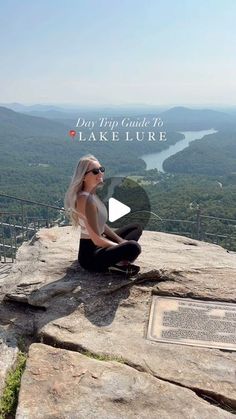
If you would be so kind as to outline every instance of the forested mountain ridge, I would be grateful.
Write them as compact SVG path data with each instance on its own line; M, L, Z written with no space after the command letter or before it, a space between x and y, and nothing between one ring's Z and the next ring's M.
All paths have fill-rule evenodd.
M19 113L4 107L0 107L0 135L11 135L23 137L28 136L54 136L59 135L63 136L67 131L64 125L54 121L45 118L32 116Z
M234 116L224 112L206 109L191 109L184 107L175 107L161 113L160 115L163 120L168 128L169 129L175 131L191 131L209 129L213 128L217 130L219 129L226 130L236 130L236 121Z
M118 118L130 116L137 117L144 115L150 116L154 116L162 118L164 125L168 131L182 130L200 130L213 128L217 129L228 128L236 128L236 123L234 114L224 111L205 109L193 109L181 106L173 107L167 110L163 111L158 108L155 111L152 107L146 109L132 108L128 108L124 109L122 114L122 108L118 107L84 108L78 106L78 109L70 109L53 106L39 105L25 106L18 104L10 104L13 110L26 115L40 117L47 119L63 122L63 118L68 124L75 124L79 116L94 118L100 116L108 116Z
M208 175L228 175L234 173L236 174L236 132L225 131L220 131L194 141L190 143L188 147L166 159L163 164L164 171L175 173L201 174Z

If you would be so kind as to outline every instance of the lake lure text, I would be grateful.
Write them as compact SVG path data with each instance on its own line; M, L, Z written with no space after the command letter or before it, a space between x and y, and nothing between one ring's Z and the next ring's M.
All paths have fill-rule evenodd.
M101 117L95 120L79 117L75 126L77 130L72 132L78 141L117 141L121 140L130 141L141 141L145 140L152 141L167 141L166 133L163 129L164 123L160 117L132 117L116 118L108 117Z

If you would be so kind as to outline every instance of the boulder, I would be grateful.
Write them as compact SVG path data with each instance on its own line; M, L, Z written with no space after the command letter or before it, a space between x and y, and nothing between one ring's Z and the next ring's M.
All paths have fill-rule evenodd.
M186 419L233 418L234 415L208 403L200 398L191 390L167 382L154 377L150 373L141 372L120 362L99 360L71 351L36 343L31 345L25 371L22 377L18 408L16 414L16 419L46 418L91 419L103 418L108 419L144 419L148 418L177 419L181 418Z

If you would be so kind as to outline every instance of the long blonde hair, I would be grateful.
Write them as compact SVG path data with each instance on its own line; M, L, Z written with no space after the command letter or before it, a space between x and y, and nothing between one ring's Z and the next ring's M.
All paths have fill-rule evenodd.
M87 154L80 159L76 167L69 186L66 192L64 200L64 208L67 216L69 216L71 222L73 227L78 227L79 223L79 216L76 211L76 205L78 193L83 189L83 180L85 173L88 169L88 167L91 161L99 161L91 154Z

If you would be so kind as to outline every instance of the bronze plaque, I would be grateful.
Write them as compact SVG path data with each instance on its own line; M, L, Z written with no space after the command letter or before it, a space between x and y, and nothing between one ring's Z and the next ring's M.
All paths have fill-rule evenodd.
M213 348L232 350L236 350L236 304L198 300L183 298L165 297L153 295L148 327L147 338L148 339L160 342L173 343Z

